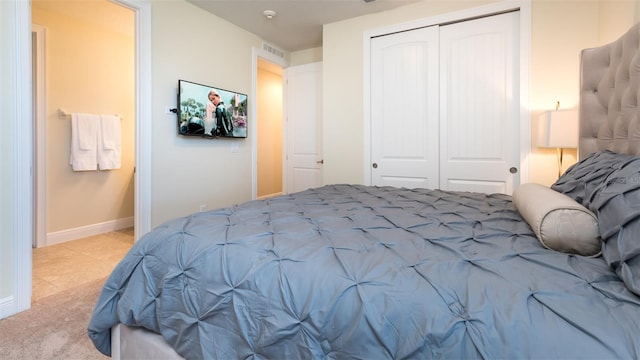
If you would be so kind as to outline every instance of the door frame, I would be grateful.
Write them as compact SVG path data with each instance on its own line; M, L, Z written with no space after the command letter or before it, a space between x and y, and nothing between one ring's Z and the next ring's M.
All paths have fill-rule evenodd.
M38 247L46 245L46 152L46 136L47 132L46 119L46 30L44 26L34 24L32 27L32 40L35 33L36 43L34 48L35 54L31 54L35 62L33 65L33 74L35 79L32 80L34 88L35 100L33 106L34 130L34 147L35 177L34 181L35 191L33 207L34 205L35 228L34 226L33 246Z
M7 38L19 40L10 42L11 48L6 52L14 55L7 59L7 66L13 70L11 78L7 79L8 99L9 106L4 113L9 119L21 119L20 126L8 126L7 130L12 132L10 145L12 152L11 160L7 167L12 174L11 186L14 196L7 207L11 214L12 253L10 257L16 260L11 267L12 286L10 297L0 299L0 318L31 308L32 276L32 259L31 255L34 221L34 212L33 159L34 139L32 115L33 103L32 95L31 42L31 1L9 1L2 10L10 11L11 15L2 17L10 19L11 23L6 24ZM135 186L135 240L151 230L151 129L152 125L151 42L151 0L109 0L115 3L127 7L135 12L135 75L136 113Z
M370 30L365 32L363 36L363 77L364 81L363 108L364 132L363 142L364 146L364 170L364 185L371 185L371 101L371 48L370 44L372 38L398 32L408 31L413 29L462 21L474 18L494 15L506 12L519 11L519 81L519 102L520 106L519 121L519 131L520 153L519 159L520 183L528 182L530 167L529 161L531 150L531 125L529 101L530 71L531 36L531 2L526 0L516 0L497 3L463 10Z

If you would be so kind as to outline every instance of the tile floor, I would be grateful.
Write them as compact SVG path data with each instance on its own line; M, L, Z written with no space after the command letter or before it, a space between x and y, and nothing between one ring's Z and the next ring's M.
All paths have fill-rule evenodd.
M133 244L134 232L132 228L116 231L39 248L33 248L32 303L42 298L76 286L106 277L113 269Z

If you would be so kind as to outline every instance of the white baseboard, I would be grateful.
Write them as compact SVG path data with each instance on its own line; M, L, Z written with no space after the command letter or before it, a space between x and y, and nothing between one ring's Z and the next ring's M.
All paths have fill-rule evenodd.
M275 193L261 196L257 197L257 200L263 200L269 198L270 198L284 194L281 192L277 192L279 193Z
M49 233L47 234L45 247L47 246L61 243L86 237L102 234L108 232L129 228L134 226L134 217L130 217L128 218L120 219L71 229Z
M13 296L11 296L0 299L0 319L6 318L7 317L16 313L16 311L15 306L16 308L15 300Z

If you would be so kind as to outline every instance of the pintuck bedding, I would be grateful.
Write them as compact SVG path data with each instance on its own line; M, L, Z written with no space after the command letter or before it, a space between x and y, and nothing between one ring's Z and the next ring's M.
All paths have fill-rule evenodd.
M177 219L164 224L139 240L110 276L103 289L89 326L89 335L99 350L110 355L110 328L119 323L158 332L177 353L188 359L214 358L219 359L253 358L278 359L344 358L361 359L410 358L633 358L640 356L640 298L629 289L602 257L585 257L544 248L528 224L522 219L510 196L353 185L333 185Z

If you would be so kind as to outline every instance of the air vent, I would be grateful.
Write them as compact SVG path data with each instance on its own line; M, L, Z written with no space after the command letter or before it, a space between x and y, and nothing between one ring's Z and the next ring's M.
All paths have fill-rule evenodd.
M263 51L264 51L273 55L279 58L284 59L285 55L284 51L278 48L273 45L264 42L263 41L262 46Z
M370 3L375 1L377 0L362 0L365 4L368 3Z

